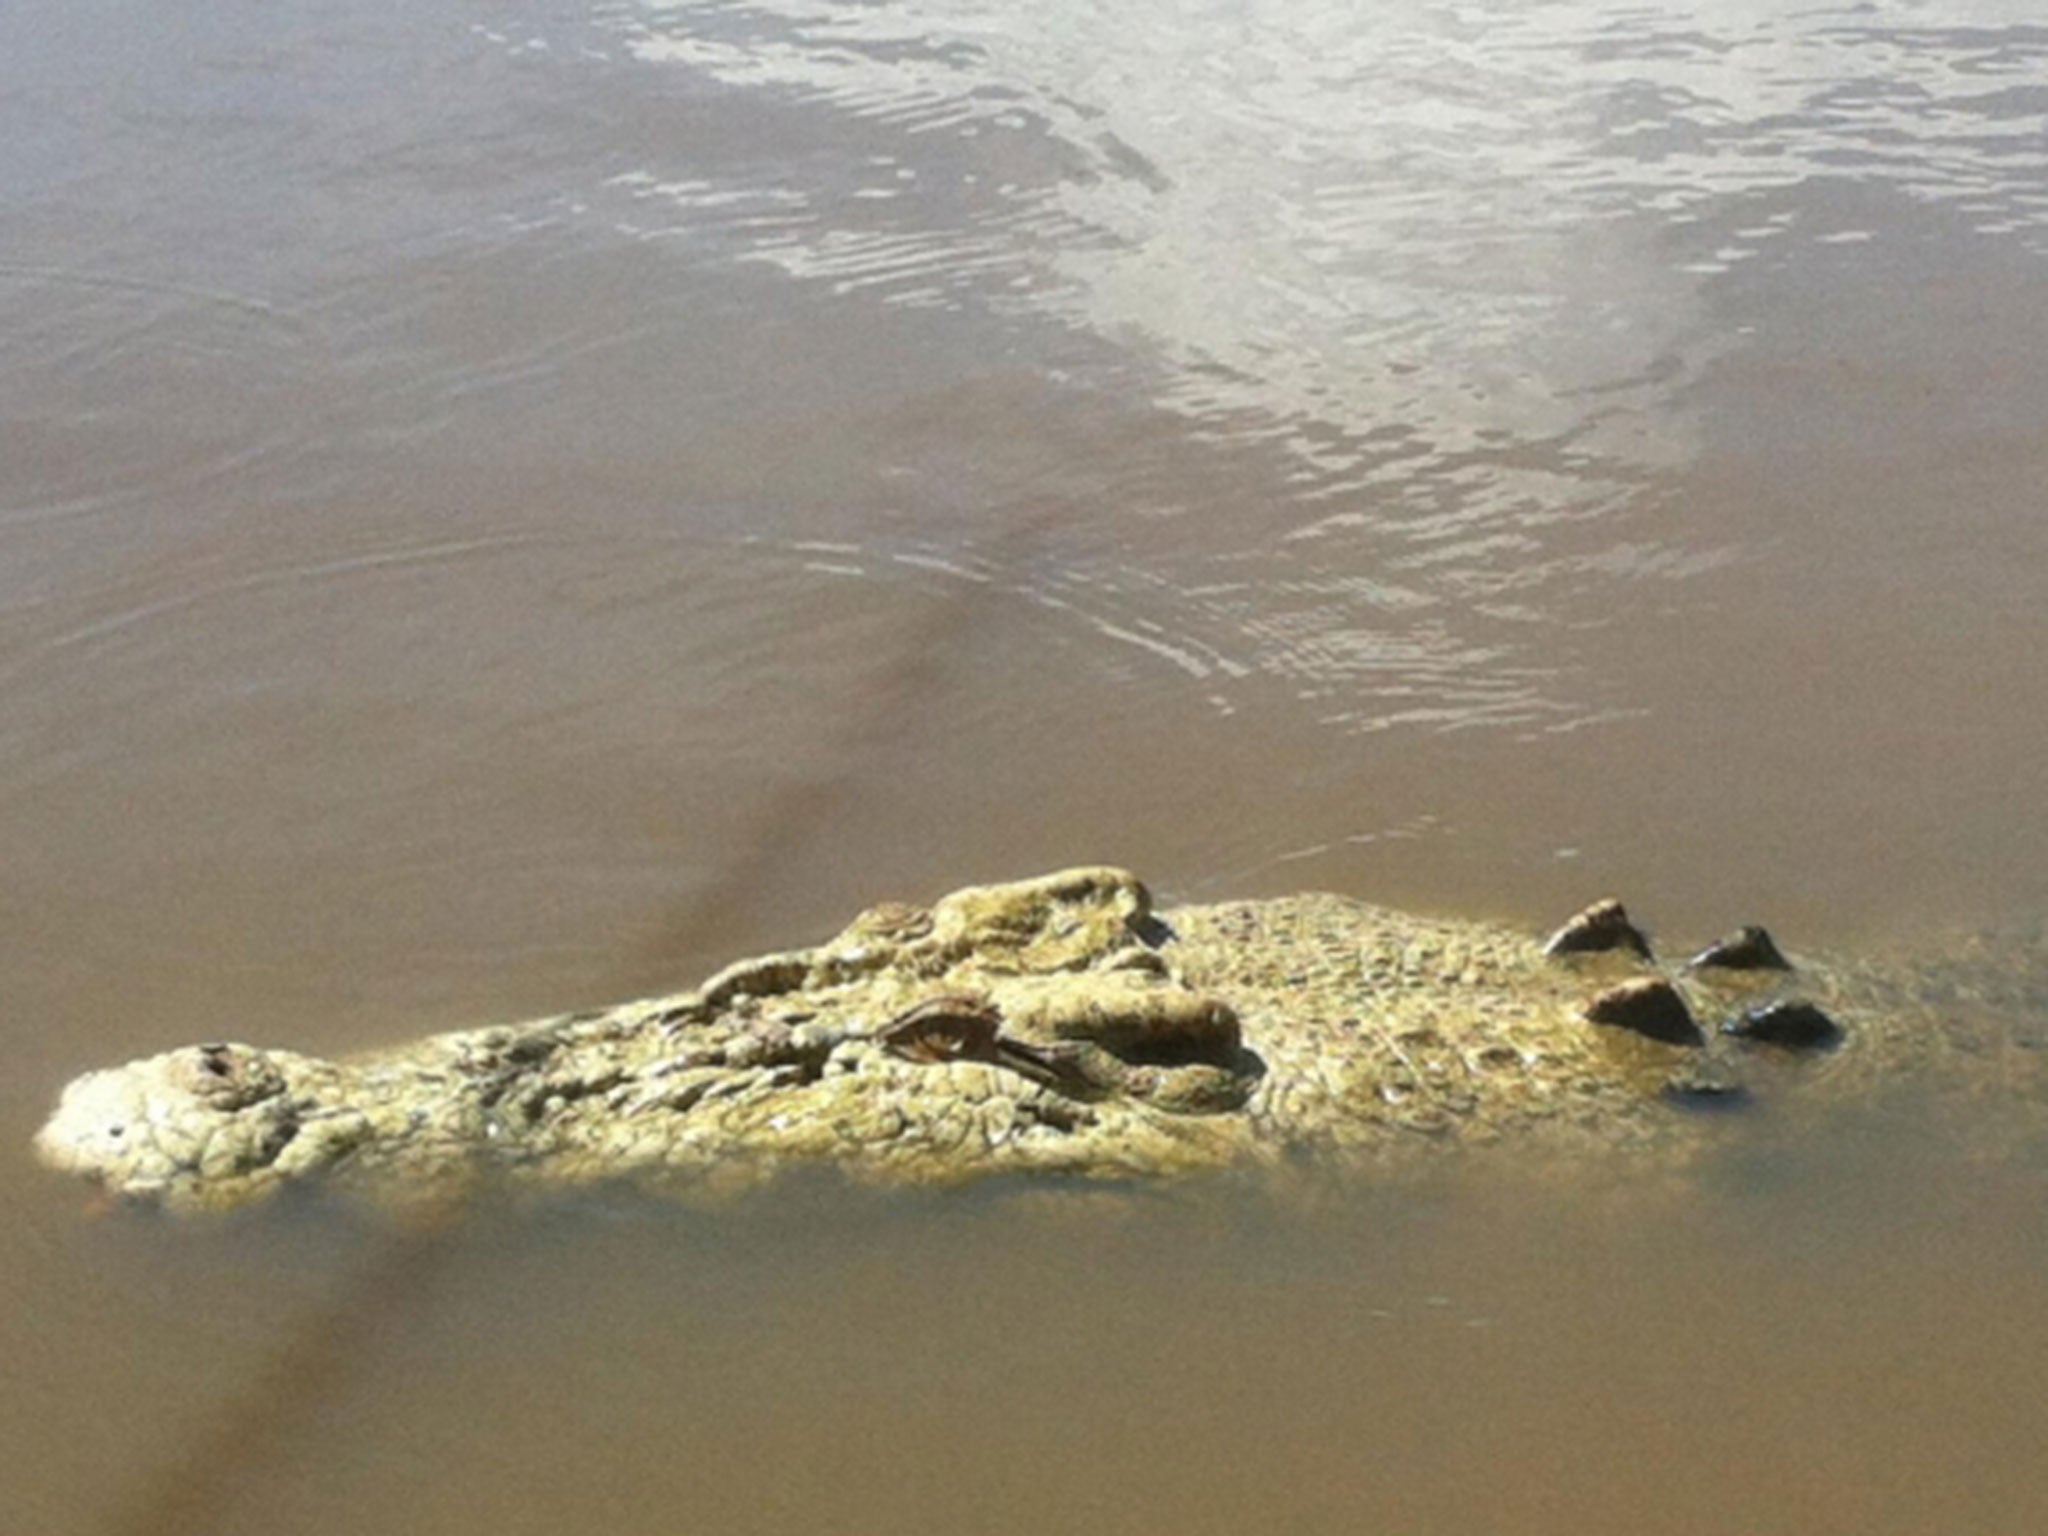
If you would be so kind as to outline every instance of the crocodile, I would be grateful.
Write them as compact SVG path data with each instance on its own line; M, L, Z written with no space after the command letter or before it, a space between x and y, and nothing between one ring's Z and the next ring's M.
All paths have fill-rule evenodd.
M203 1211L245 1205L299 1184L404 1200L498 1186L545 1190L623 1180L719 1199L821 1165L864 1184L947 1186L1002 1175L1137 1181L1204 1171L1278 1175L1305 1168L1395 1168L1455 1147L1511 1148L1517 1161L1680 1168L1760 1117L1784 1126L1800 1109L1865 1101L1891 1084L2037 1111L2048 1099L2038 947L2020 963L1953 952L1916 964L1786 957L1763 929L1746 928L1677 965L1663 964L1617 902L1598 902L1544 941L1503 924L1412 915L1327 893L1156 909L1146 885L1117 867L1086 867L866 910L824 944L738 961L688 991L598 1011L457 1032L338 1061L226 1040L197 1044L77 1078L35 1140L44 1164L89 1178L118 1202Z

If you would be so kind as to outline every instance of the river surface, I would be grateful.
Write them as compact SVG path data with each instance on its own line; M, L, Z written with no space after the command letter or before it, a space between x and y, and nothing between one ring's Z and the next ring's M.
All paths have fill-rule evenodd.
M14 0L0 55L0 1005L7 1042L1 1529L33 1533L659 1531L2029 1532L2048 1528L2048 1249L2037 1167L1966 1168L1907 1113L1845 1130L1768 1187L1634 1213L1459 1179L1291 1219L1229 1196L1095 1223L989 1201L903 1208L829 1199L716 1218L605 1204L400 1233L319 1209L189 1229L86 1219L22 1149L65 1077L183 1041L231 1036L329 1053L680 987L732 955L820 938L865 904L1088 860L1132 865L1170 901L1315 888L1537 927L1610 890L1668 934L1767 920L1796 950L2040 918L2048 888L2048 28L2019 0L1872 5L1492 3L482 0Z

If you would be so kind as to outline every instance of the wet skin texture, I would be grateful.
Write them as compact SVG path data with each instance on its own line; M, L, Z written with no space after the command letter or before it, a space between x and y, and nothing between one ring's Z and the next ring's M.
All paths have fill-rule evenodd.
M1665 973L1637 929L1589 908L1616 943L1537 938L1490 924L1420 918L1325 894L1154 911L1144 884L1118 868L1079 868L1025 881L961 889L928 907L891 903L868 910L827 943L732 964L691 992L521 1025L459 1032L340 1062L225 1041L175 1050L72 1082L35 1145L45 1164L89 1177L119 1199L180 1209L231 1208L307 1179L399 1202L458 1193L486 1180L545 1188L626 1179L687 1193L726 1194L820 1163L870 1184L946 1184L1005 1174L1147 1179L1210 1170L1390 1166L1452 1146L1500 1145L1574 1165L1623 1153L1638 1167L1680 1167L1727 1129L1699 1106L1748 1104L1754 1083L1776 1104L1840 1102L1899 1077L1968 1095L2040 1104L2041 1053L2010 1019L2039 1016L2036 954L1927 963L1694 963ZM1789 1002L1798 1030L1755 1026Z

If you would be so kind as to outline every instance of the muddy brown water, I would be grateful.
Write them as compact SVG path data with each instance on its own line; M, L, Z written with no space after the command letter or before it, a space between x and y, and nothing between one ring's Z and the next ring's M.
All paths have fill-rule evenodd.
M863 904L1087 859L1129 863L1179 899L1320 888L1537 926L1608 890L1674 936L1767 920L1795 949L2037 919L2048 899L2041 793L2048 586L2048 33L2026 6L1147 4L167 3L21 0L0 54L0 995L8 1041L0 1530L41 1533L907 1530L2036 1532L2048 1525L2048 1252L2038 1166L1967 1164L1906 1099L1762 1169L1737 1162L1691 1198L1639 1204L1464 1171L1298 1213L1226 1190L1107 1216L990 1198L884 1205L820 1191L717 1217L610 1199L400 1231L320 1206L192 1227L88 1219L24 1147L69 1074L179 1042L225 1035L331 1052L676 987L735 954L819 937Z

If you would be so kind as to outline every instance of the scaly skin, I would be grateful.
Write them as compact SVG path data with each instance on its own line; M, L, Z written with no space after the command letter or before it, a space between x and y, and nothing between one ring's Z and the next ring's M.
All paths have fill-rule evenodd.
M1744 1121L1682 1107L1745 1082L1769 1108L1867 1097L1889 1080L2038 1106L2044 1053L2024 1043L2041 998L2033 975L1998 970L2005 993L1986 1001L1951 974L1803 962L1793 973L1686 973L1675 978L1707 1031L1760 996L1814 999L1848 1030L1843 1048L1815 1058L1717 1037L1702 1051L1589 1022L1588 1001L1655 964L1629 951L1547 958L1532 937L1486 924L1422 919L1323 894L1154 912L1143 884L1121 869L1089 868L953 893L930 908L877 906L823 946L739 962L690 992L593 1013L446 1035L339 1063L236 1043L189 1047L77 1079L36 1141L44 1162L94 1179L119 1198L183 1209L235 1207L307 1178L391 1199L440 1199L484 1181L548 1188L626 1178L713 1194L754 1186L793 1166L828 1164L865 1183L944 1184L1004 1173L1146 1178L1215 1169L1382 1166L1442 1145L1491 1143L1577 1162L1618 1152L1676 1167Z

